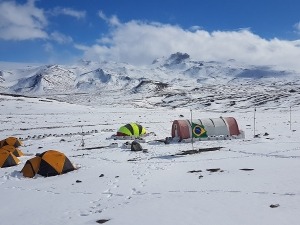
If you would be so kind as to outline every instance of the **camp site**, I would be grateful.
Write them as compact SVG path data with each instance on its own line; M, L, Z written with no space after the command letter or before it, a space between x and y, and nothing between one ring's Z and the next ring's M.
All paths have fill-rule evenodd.
M119 108L87 106L40 98L31 98L1 95L1 104L5 105L1 111L0 185L2 193L1 198L5 205L1 211L1 218L7 220L13 218L15 224L150 224L200 224L194 221L205 221L205 224L222 224L225 219L227 224L267 224L297 224L300 198L298 177L300 152L299 131L300 118L299 109L295 108L290 113L290 108L276 110L251 109L238 112L213 112L186 108L168 109ZM15 110L16 101L21 110ZM288 123L291 113L293 124Z

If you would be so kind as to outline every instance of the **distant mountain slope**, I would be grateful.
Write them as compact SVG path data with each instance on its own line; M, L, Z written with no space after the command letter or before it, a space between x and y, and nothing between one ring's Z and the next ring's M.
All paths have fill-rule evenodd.
M41 96L54 98L65 101L83 104L103 104L108 105L121 104L142 107L188 107L200 109L228 111L239 109L245 109L256 106L280 107L285 105L300 104L300 79L299 74L289 71L279 71L270 66L250 66L240 65L233 60L225 62L216 62L194 61L188 54L178 52L166 57L155 59L150 66L138 67L124 63L81 61L73 65L32 65L22 68L0 68L0 91L4 93L19 94L31 96Z

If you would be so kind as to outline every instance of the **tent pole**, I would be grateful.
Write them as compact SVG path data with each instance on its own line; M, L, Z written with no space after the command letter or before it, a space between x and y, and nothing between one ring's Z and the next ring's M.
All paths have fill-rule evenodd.
M192 130L193 128L192 117L192 109L190 109L191 121L191 128ZM192 150L194 150L193 141L193 130L192 131L191 133L192 135L192 142L191 140L192 146Z
M254 109L254 138L256 134L255 135L256 123L256 106Z
M83 132L83 126L81 126L81 130L82 138L80 145L82 147L86 146L85 145L83 135L84 137Z
M290 105L290 129L292 132L292 110Z

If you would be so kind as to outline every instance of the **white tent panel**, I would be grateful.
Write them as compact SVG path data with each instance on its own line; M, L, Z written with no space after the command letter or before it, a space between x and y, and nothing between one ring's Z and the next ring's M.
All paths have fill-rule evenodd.
M223 119L221 118L215 118L211 119L213 121L215 128L215 135L218 136L222 135L226 136L228 135L229 137L229 131L227 125Z
M215 136L215 128L213 123L211 119L205 118L206 119L201 119L202 125L203 125L205 130L207 131L207 135L210 136Z

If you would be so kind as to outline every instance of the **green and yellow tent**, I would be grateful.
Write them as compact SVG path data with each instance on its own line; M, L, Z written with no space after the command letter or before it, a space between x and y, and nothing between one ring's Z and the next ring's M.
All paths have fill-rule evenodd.
M145 128L139 124L135 123L130 123L123 126L121 126L117 132L117 136L131 136L138 137L146 134L146 132L147 132Z

